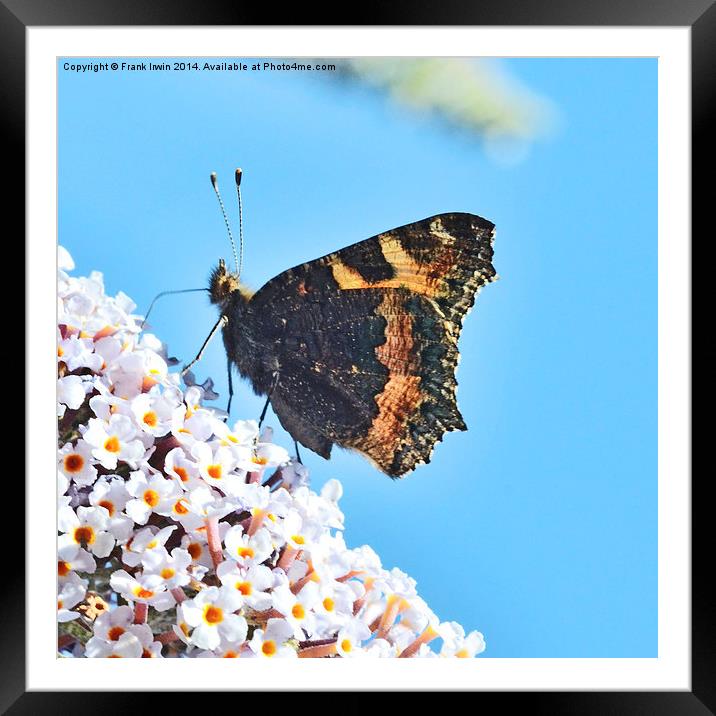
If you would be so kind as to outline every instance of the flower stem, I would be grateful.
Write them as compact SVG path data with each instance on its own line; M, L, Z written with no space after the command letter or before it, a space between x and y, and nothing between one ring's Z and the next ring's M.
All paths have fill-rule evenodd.
M439 636L438 632L429 625L418 637L399 654L399 658L406 658L413 657L418 651L422 644L427 644L438 636Z
M308 646L298 650L298 658L318 658L335 655L336 651L336 641L331 641L333 642L320 644L313 646Z
M148 611L148 604L141 602L136 602L134 609L134 624L141 624L146 623L147 619Z
M262 523L264 519L266 513L262 510L257 509L255 513L252 515L247 532L248 536L253 536L256 532Z
M168 631L154 636L154 640L159 642L162 644L168 644L181 639L174 631Z
M275 471L263 484L264 487L268 487L270 489L282 482L282 475L283 469L279 466Z
M390 629L393 625L403 605L402 600L398 595L392 594L387 599L386 608L379 622L377 636L379 638L385 638Z
M309 567L309 570L304 577L300 579L296 582L290 587L291 591L294 595L299 593L304 586L310 581L318 581L317 575L313 569Z
M288 572L288 570L298 554L299 550L298 550L287 544L278 562L277 566L284 570L284 572Z
M221 544L221 540L219 534L218 524L219 518L215 516L206 518L207 537L209 550L215 569L223 560L223 556Z

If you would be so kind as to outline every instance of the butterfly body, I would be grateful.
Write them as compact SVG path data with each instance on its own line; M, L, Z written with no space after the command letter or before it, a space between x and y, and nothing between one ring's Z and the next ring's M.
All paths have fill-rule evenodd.
M398 477L429 460L434 446L446 431L467 429L455 401L455 370L459 357L457 345L463 318L472 305L477 291L497 276L491 262L494 225L480 216L445 213L389 231L279 274L254 294L249 294L221 263L211 276L210 295L227 320L222 331L228 358L259 395L270 395L271 404L283 427L301 444L328 459L333 444L360 451L391 477Z

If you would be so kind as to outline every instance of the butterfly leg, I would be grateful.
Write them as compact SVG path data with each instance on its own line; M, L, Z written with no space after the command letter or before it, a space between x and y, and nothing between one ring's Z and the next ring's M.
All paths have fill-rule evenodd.
M196 363L200 360L207 346L218 330L224 326L228 322L228 318L224 315L222 315L212 329L212 330L202 345L196 357L187 365L181 371L182 377Z
M233 390L232 367L232 363L230 357L227 361L228 388L228 394L229 394L227 407L226 409L227 415L225 421L228 421L230 412L231 405L234 393Z
M303 463L300 455L298 442L295 439L294 442L295 449L297 462L302 465L303 465Z
M278 383L279 377L279 372L275 371L273 374L273 381L267 395L267 398L260 416L258 424L259 430L260 430L268 408L270 402L271 396Z

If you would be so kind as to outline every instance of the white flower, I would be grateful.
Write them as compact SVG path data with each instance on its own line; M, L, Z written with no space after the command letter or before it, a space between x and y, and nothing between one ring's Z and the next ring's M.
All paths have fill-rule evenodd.
M224 537L225 553L229 558L237 562L240 566L245 567L262 563L273 553L273 546L267 530L261 528L252 536L243 533L241 526L237 525L230 528Z
M57 251L58 268L63 271L70 271L75 268L75 264L70 254L66 248L58 244Z
M311 553L315 543L321 536L322 528L319 524L310 520L304 520L297 511L293 510L286 515L281 524L281 530L283 539L288 546L297 551L301 550Z
M139 638L130 631L126 631L115 641L105 641L94 637L89 640L86 646L85 656L89 658L141 658L143 651L142 643Z
M188 459L180 446L169 451L165 458L165 472L176 479L182 489L187 491L204 484L200 479L198 465L193 461Z
M135 498L128 501L125 508L128 515L138 524L142 525L146 523L150 515L154 512L167 514L171 511L176 501L182 494L179 488L174 481L166 479L160 474L155 474L148 477L141 471L136 471L131 473L127 486L128 493Z
M235 423L233 428L230 430L227 424L219 420L213 421L213 431L217 439L221 440L223 444L229 446L236 445L251 448L258 439L258 423L254 420L240 420Z
M77 545L74 554L70 548L66 549L64 555L65 559L58 559L58 580L61 585L66 581L75 577L75 572L94 573L96 569L96 562L90 553Z
M106 510L95 507L79 507L75 511L68 507L60 510L58 518L58 525L60 532L64 533L58 539L58 554L61 560L71 560L77 555L77 548L84 546L98 557L107 557L115 545L115 537L107 531L109 526L109 518Z
M227 447L218 447L215 451L206 443L196 442L191 449L191 454L195 459L201 476L208 484L221 490L224 494L235 495L240 493L245 483L245 472L238 474L233 471L236 466L236 460L231 449Z
M290 458L286 449L272 443L266 442L260 442L255 445L252 453L247 461L240 462L240 467L250 471L254 471L258 470L287 464Z
M284 486L288 489L292 489L307 486L309 481L308 470L304 465L295 461L291 461L281 469L281 476Z
M62 587L58 595L57 607L58 611L58 621L63 622L72 621L78 617L79 613L71 610L80 602L85 598L87 586L87 580L76 580L71 581L67 581Z
M183 536L181 540L181 547L189 553L192 559L192 568L197 569L207 570L213 567L213 563L209 551L205 533L200 535L195 532Z
M192 531L199 530L207 518L214 517L221 519L238 508L237 503L231 498L221 498L217 492L204 483L202 485L179 497L179 502L182 506L182 510L177 509L177 503L174 503L172 510L172 518L181 522L185 530ZM189 513L182 512L185 507ZM221 524L227 527L226 523Z
M197 594L194 599L185 601L182 605L183 615L186 622L193 630L190 637L192 643L201 648L208 649L214 649L218 647L223 637L226 641L239 645L245 640L247 632L247 624L244 618L233 613L240 608L241 598L237 590L225 587L208 587Z
M107 372L111 381L115 387L115 394L124 399L130 400L141 393L146 392L166 378L168 368L163 358L153 351L145 349L136 349L130 352L123 353L117 357Z
M256 629L249 643L250 648L256 656L267 658L296 656L296 650L284 643L293 637L294 629L285 619L268 619L266 630L260 629Z
M79 409L85 400L86 392L86 387L91 385L80 376L76 375L69 375L59 379L57 385L58 402L74 410Z
M318 587L315 583L309 582L295 596L287 584L282 584L274 588L272 594L274 608L284 616L286 620L294 629L294 637L300 640L314 636L316 629L316 618L314 609L320 598Z
M336 650L339 655L345 658L352 658L362 654L361 643L367 640L371 637L371 632L368 626L360 620L354 618L346 621L337 634Z
M336 582L330 583L323 581L319 585L319 597L314 608L317 618L318 629L322 633L327 634L346 623L348 619L352 618L354 595L351 589L342 583Z
M176 612L176 624L172 626L173 631L179 638L184 643L191 648L193 645L191 641L191 635L192 629L186 620L184 613L184 603L177 605Z
M145 603L152 606L158 611L165 611L175 605L175 598L166 590L166 585L160 576L152 574L140 575L136 578L132 576L123 569L113 572L110 578L110 584L113 590L117 592L127 601Z
M125 482L120 476L101 476L95 483L89 496L90 504L107 510L110 519L108 529L120 543L124 543L129 539L133 531L134 523L130 517L122 512L131 496L127 491Z
M144 454L144 447L141 441L135 439L136 432L131 420L126 415L115 414L111 416L108 424L102 420L94 418L89 420L88 428L82 437L92 448L92 455L107 469L116 470L118 460L122 460L135 467Z
M441 624L439 630L443 640L443 646L439 656L445 657L472 658L485 650L485 641L481 632L473 631L466 635L463 627L459 624L455 622L446 622Z
M253 565L244 570L238 567L235 562L228 560L218 565L217 575L225 587L236 589L240 597L240 606L247 606L257 611L262 611L270 608L272 604L272 598L268 590L273 586L274 579L270 569L261 565Z
M76 446L71 443L66 443L59 452L59 469L70 479L76 484L82 486L91 485L97 479L97 471L93 464L92 447L83 440L78 440Z
M161 578L165 586L170 590L187 584L192 580L187 570L193 559L188 551L177 547L172 549L171 557L163 546L145 552L142 561L145 575L157 574Z
M81 368L88 368L93 372L98 372L101 368L104 361L101 355L96 353L94 341L90 338L80 338L76 335L72 335L67 338L58 342L58 359L65 363L69 371L75 371ZM81 376L67 376L78 378Z
M137 657L161 657L161 644L154 641L152 630L147 623L133 624L134 615L133 610L127 606L120 606L112 610L104 613L97 617L94 623L94 635L88 642L86 646L86 656L90 658L105 657L115 655ZM117 645L124 637L124 641L116 654ZM134 639L127 639L126 634L131 635ZM135 638L141 648L136 647Z
M139 429L155 437L166 435L171 429L173 415L176 409L183 411L183 407L178 407L163 395L157 396L144 393L135 397L131 402L131 409Z
M155 526L150 526L136 532L134 536L122 547L122 560L128 567L135 567L139 565L146 551L156 549L163 546L176 528L175 525L160 529Z

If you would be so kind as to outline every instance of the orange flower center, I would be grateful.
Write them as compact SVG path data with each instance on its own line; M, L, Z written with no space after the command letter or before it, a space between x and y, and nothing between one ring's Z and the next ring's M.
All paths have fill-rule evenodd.
M222 475L222 466L219 464L212 465L208 465L207 472L210 477L214 479L221 479Z
M58 576L65 576L69 573L70 569L69 563L62 561L58 561Z
M154 591L146 589L142 587L138 587L133 590L136 597L143 599L149 599L154 596Z
M182 482L186 482L189 478L188 473L186 469L182 467L176 467L175 466L174 471L178 476Z
M148 376L145 376L142 381L142 392L145 393L149 391L152 387L158 383L158 380Z
M188 513L188 509L184 503L184 501L180 499L174 505L173 509L176 514L184 514Z
M223 658L237 658L238 656L237 652L230 650L225 653Z
M255 454L252 458L252 462L259 465L266 465L268 462L268 458L256 455Z
M236 588L242 595L247 596L251 595L253 590L251 582L236 582Z
M150 507L154 508L159 502L160 496L155 490L149 489L144 492L143 497L145 503Z
M304 607L300 603L296 603L292 608L291 612L293 617L296 619L301 620L305 618L305 611Z
M333 611L335 607L335 604L333 599L329 597L326 597L323 601L323 605L325 610L329 612Z
M116 329L109 325L107 325L95 333L93 338L95 342L102 338L113 335L116 331Z
M115 510L115 508L112 502L108 500L103 500L98 503L98 506L104 507L108 512L111 518L114 514Z
M125 633L125 629L119 626L115 626L110 628L108 632L108 636L109 640L114 641L118 641L121 635Z
M107 452L114 453L118 453L120 450L120 442L116 436L111 436L106 440L104 444L104 448Z
M152 411L149 411L144 414L142 419L145 425L153 428L157 426L158 422L158 418L156 413Z
M277 651L276 643L272 640L268 640L263 643L261 648L264 655L268 657L271 657L275 655Z
M255 555L255 551L250 547L243 546L238 548L237 552L239 557L246 558L253 558Z
M82 526L76 528L74 532L74 539L76 543L81 544L81 543L92 544L95 539L95 534L93 528L89 526Z
M66 472L73 473L78 473L83 469L84 465L84 458L79 454L68 454L64 459L64 468Z
M187 546L187 550L192 558L192 559L197 560L200 556L202 552L202 546L198 543L191 543Z
M164 568L161 572L161 577L166 580L168 580L172 578L175 574L175 570L171 568Z
M207 605L204 609L204 613L203 617L205 622L212 625L217 624L223 621L223 610L220 608L213 605Z
M348 639L344 639L341 643L341 648L343 652L348 653L352 650L352 644L350 640Z
M293 534L292 539L296 544L300 545L304 545L305 543L305 538L301 535L294 535Z

